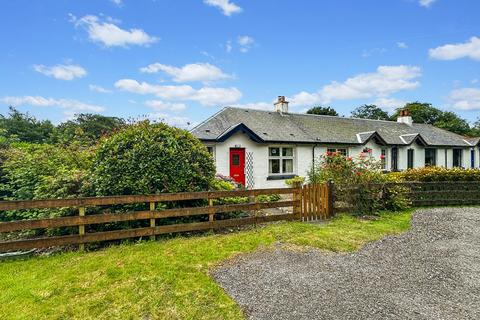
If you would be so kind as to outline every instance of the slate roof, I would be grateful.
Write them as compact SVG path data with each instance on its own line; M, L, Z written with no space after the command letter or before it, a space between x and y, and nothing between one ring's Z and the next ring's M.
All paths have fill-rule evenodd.
M392 121L373 120L317 115L290 113L280 113L273 111L264 111L238 108L226 107L191 130L196 137L205 141L220 141L221 137L229 136L238 130L247 129L248 133L254 133L253 139L259 142L312 143L353 144L353 145L364 144L374 136L379 140L389 145L408 145L416 141L432 146L450 146L467 147L475 145L473 139L468 140L463 136L426 124L417 124L409 125Z

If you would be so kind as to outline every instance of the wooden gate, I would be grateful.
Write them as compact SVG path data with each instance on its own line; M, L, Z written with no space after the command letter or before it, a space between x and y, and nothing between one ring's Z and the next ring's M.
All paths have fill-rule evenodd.
M301 221L310 221L323 219L327 219L333 215L334 204L333 199L333 182L328 182L323 184L319 183L306 184L302 187L301 194L302 198L301 205Z

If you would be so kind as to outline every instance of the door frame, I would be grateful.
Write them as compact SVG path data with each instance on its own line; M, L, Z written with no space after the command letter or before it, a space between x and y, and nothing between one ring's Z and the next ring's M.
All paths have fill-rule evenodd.
M229 149L229 174L232 179L236 182L240 183L245 186L246 184L245 162L246 160L246 150L245 148L237 147L233 147ZM235 154L240 154L239 163L239 165L243 168L239 169L241 170L241 176L239 180L235 179L233 175L235 174L232 171L233 165L232 161L233 157L231 157Z

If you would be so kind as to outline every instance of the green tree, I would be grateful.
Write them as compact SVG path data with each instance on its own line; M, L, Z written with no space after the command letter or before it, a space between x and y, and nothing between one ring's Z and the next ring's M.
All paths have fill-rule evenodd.
M215 167L212 158L203 144L187 131L171 127L163 123L153 124L145 121L127 127L108 137L102 139L95 156L91 184L97 195L113 195L146 194L169 192L180 192L208 190L215 176Z
M365 104L359 107L358 107L351 112L352 117L357 118L367 119L380 120L390 120L390 117L387 112L375 105L369 105Z
M465 135L469 134L471 131L469 124L466 120L461 118L453 112L447 111L443 112L434 124L434 125L438 127L458 134Z
M421 123L430 124L438 127L461 135L465 135L471 132L469 124L466 120L461 118L453 112L440 110L434 107L429 103L412 102L414 103L407 103L404 108L397 109L392 118L393 121L398 117L401 109L408 109L412 118L415 123Z
M63 143L70 143L73 141L78 141L83 144L95 144L103 135L111 133L125 126L126 124L125 120L117 117L109 117L97 114L77 114L73 120L70 120L59 125L57 129L58 140Z
M480 118L479 116L475 122L474 122L468 135L474 137L480 137Z
M422 103L417 101L417 102L408 103L402 108L397 109L396 112L392 116L392 120L396 120L399 114L402 109L408 109L412 118L415 123L419 123L430 124L434 125L441 115L442 111L434 107L429 103Z
M329 106L316 106L311 108L305 113L310 114L321 115L338 116L338 113L334 109Z
M9 112L8 116L0 115L0 127L1 135L10 141L30 142L37 143L43 143L51 141L55 128L51 122L47 120L40 121L31 116L27 113L21 113L13 107L9 107Z

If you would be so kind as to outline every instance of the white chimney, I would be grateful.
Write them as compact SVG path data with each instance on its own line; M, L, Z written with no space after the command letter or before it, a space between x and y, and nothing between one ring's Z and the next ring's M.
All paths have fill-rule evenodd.
M290 103L285 100L285 96L278 96L278 100L275 104L274 102L274 110L277 112L284 113L288 113L288 103Z
M407 124L408 126L412 126L413 125L413 121L412 117L411 117L408 109L404 109L400 110L400 113L397 118L397 122Z

